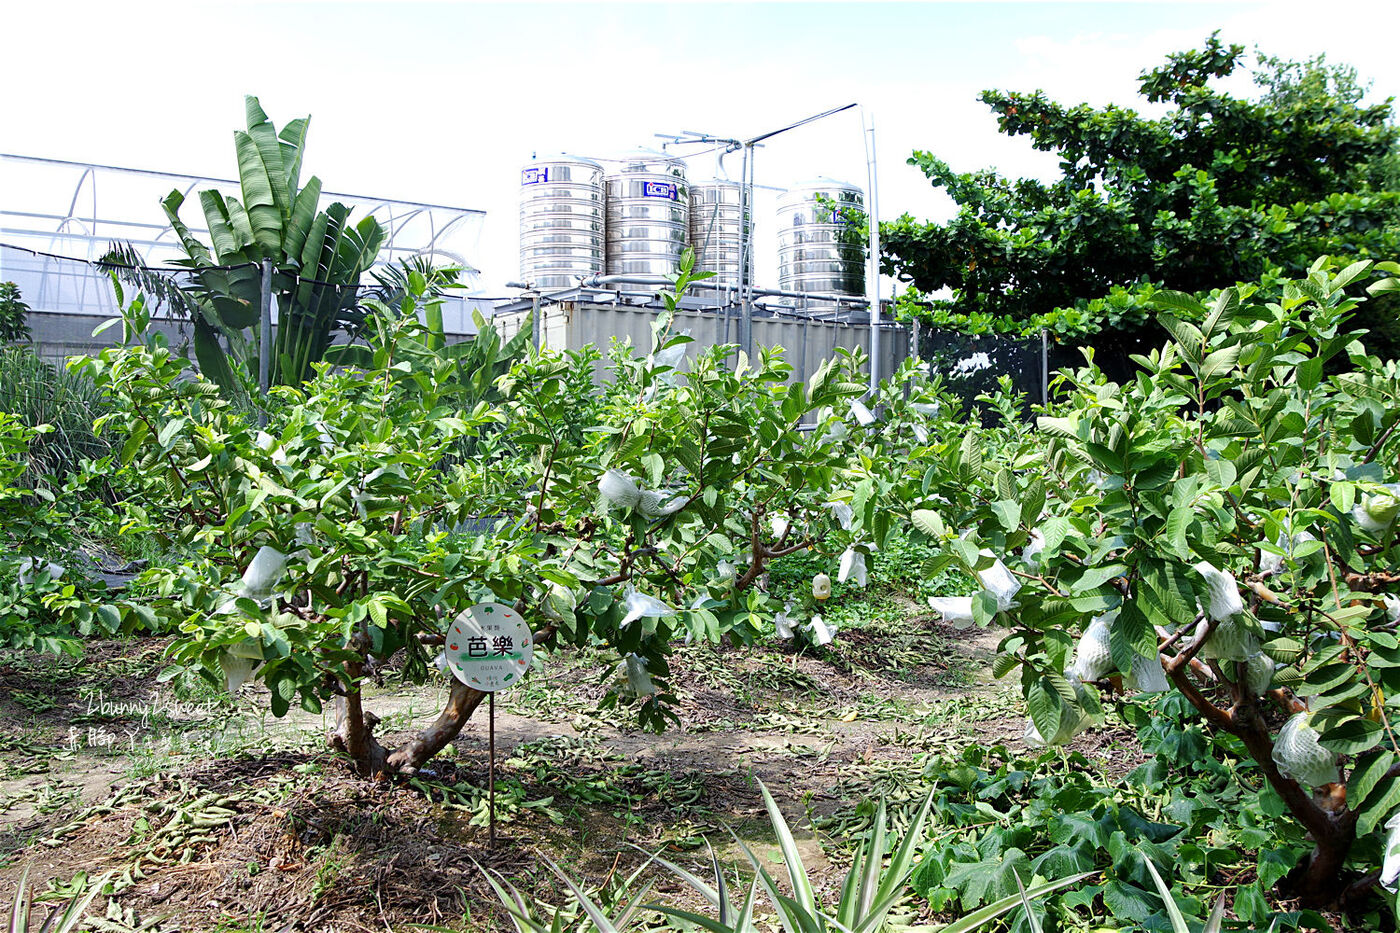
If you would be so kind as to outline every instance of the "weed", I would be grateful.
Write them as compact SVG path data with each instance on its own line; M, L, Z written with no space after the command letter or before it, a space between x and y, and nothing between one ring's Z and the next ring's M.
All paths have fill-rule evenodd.
M42 360L27 346L0 346L0 410L15 414L21 423L32 428L47 424L53 429L33 439L27 448L26 484L60 483L67 476L78 471L82 461L99 459L111 451L110 441L93 431L93 421L107 411L107 402L90 378L59 369Z
M311 891L313 902L319 902L326 892L334 888L343 876L352 858L344 850L342 843L344 837L337 833L326 847L315 855L315 874ZM312 852L308 851L308 858L313 858Z
M10 699L17 704L32 712L39 713L52 709L57 705L52 696L32 693L27 691L16 691L10 694Z
M211 933L265 933L266 915L265 911L245 916L225 915L218 919Z

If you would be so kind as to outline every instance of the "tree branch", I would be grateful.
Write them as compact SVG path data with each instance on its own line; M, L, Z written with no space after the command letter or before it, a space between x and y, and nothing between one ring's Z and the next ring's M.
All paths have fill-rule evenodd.
M1400 586L1400 572L1388 571L1376 571L1369 573L1347 572L1342 576L1349 588L1356 591L1378 592Z

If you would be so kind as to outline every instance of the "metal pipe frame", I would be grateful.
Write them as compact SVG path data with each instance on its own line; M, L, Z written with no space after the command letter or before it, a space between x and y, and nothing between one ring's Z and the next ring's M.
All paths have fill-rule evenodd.
M48 242L48 253L84 252L69 258L90 261L105 252L111 240L126 240L137 246L147 264L157 264L158 255L180 253L179 243L170 224L152 222L161 216L157 204L152 204L153 220L125 218L103 214L99 184L120 186L120 179L151 178L168 180L188 198L199 187L239 190L239 180L0 153L0 174L49 169L77 173L70 196L65 196L67 213L46 209L24 210L12 202L0 206L0 235L13 239ZM474 236L486 214L485 210L326 191L321 196L328 201L339 200L379 220L387 232L380 258L387 260L425 254L443 256L466 267L471 272L477 271L462 252L479 248ZM44 189L52 185L57 193L69 181L61 174L56 178L44 177ZM445 242L452 233L469 238L455 251ZM189 226L192 234L208 239L208 230L198 225L203 217Z

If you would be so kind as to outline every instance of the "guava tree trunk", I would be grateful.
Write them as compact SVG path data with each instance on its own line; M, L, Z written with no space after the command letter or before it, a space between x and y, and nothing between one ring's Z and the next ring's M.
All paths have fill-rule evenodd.
M385 750L374 737L373 730L380 720L372 713L367 713L363 708L360 684L364 671L363 662L347 663L347 681L341 684L341 692L336 698L336 725L329 738L331 746L346 755L359 775L367 777L382 772L386 756Z
M391 752L375 738L373 731L380 719L372 713L364 710L358 685L359 665L350 665L350 672L355 679L336 700L337 722L329 738L331 746L346 755L359 776L387 780L396 774L413 772L439 752L458 735L487 694L453 680L446 705L434 723Z
M346 665L346 678L336 702L337 716L336 728L328 737L330 745L346 755L359 775L386 781L396 774L411 774L455 739L487 695L452 678L448 698L444 709L432 724L392 751L380 744L372 733L379 717L363 709L360 688L366 664L361 660ZM553 624L532 633L536 645L554 634ZM369 636L360 634L351 645L364 652ZM420 638L424 644L441 644L442 636L425 635ZM524 610L523 600L515 605L517 613Z
M1315 847L1280 883L1280 890L1298 897L1304 907L1322 908L1340 904L1350 886L1342 881L1342 869L1354 838L1354 828L1350 833L1340 832L1331 837L1315 838Z
M456 737L487 695L454 679L445 708L433 724L402 745L387 757L387 766L390 771L399 772L415 770L439 752Z
M1306 828L1314 843L1314 849L1279 883L1280 891L1299 898L1304 907L1328 907L1341 901L1348 887L1343 878L1344 863L1355 839L1355 812L1346 806L1345 785L1327 785L1311 795L1298 783L1280 772L1273 759L1274 739L1258 707L1256 699L1237 686L1232 687L1232 705L1228 710L1220 708L1205 697L1187 675L1186 667L1205 639L1198 635L1189 646L1167 664L1168 677L1209 723L1240 738L1272 787L1282 798L1292 815ZM1234 683L1242 685L1246 680L1245 663L1239 662Z
M1340 902L1348 887L1343 878L1344 863L1355 839L1355 812L1346 807L1345 785L1325 785L1310 796L1301 785L1281 773L1273 761L1273 742L1267 726L1256 708L1251 703L1246 711L1237 707L1232 717L1239 726L1237 732L1269 781L1313 839L1314 847L1280 883L1281 891L1298 897L1303 906L1316 908L1334 905Z

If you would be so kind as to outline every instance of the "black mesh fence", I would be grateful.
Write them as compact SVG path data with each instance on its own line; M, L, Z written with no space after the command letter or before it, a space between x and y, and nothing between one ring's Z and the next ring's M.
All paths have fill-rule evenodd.
M1154 322L1137 329L1104 332L1082 339L1081 343L1062 345L1050 344L1049 367L1052 376L1058 369L1077 369L1087 364L1081 347L1091 347L1094 352L1094 362L1111 381L1122 383L1134 379L1140 367L1131 359L1132 355L1147 355L1154 349L1160 348L1167 336L1166 330Z
M1029 338L994 335L972 336L952 331L920 326L917 331L916 344L919 357L929 365L930 372L941 375L948 391L961 398L968 407L990 412L990 406L978 397L999 392L1001 377L1008 377L1012 391L1021 396L1023 413L1029 414L1029 406L1043 402L1046 382L1046 346L1040 337Z
M998 391L1000 376L1009 377L1012 390L1023 396L1022 414L1028 416L1030 405L1042 403L1048 396L1048 385L1060 370L1076 370L1086 365L1085 347L1093 349L1093 360L1109 380L1120 383L1134 379L1139 367L1130 357L1147 354L1161 345L1164 332L1155 324L1134 330L1101 333L1074 343L1058 343L1048 336L1018 337L995 335L974 336L930 327L918 326L915 341L920 358L930 363L931 371L942 375L949 391L963 399L967 405L987 412L990 406L977 398Z

